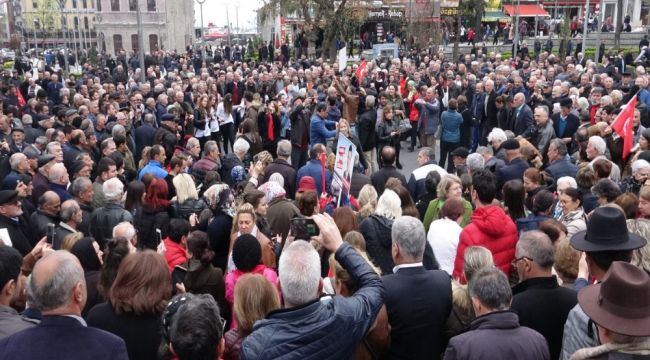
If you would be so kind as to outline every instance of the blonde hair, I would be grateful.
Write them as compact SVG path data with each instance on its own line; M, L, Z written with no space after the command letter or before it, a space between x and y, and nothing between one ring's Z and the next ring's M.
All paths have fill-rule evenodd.
M348 120L344 118L340 118L342 119L339 119L338 124L339 124L336 129L336 139L338 140L340 132L341 126L341 124L345 123L347 125L348 131L349 133L350 131L350 125ZM344 134L347 138L349 136L345 134Z
M173 179L173 184L176 191L176 198L178 203L181 204L185 201L189 199L198 199L198 193L194 181L190 175L185 173L177 174Z
M238 323L238 327L240 331L244 336L251 333L255 322L264 318L269 312L280 308L280 303L277 289L262 275L249 273L239 278L235 286L234 295L233 313Z
M464 255L464 259L463 270L466 279L468 283L473 275L477 272L483 268L490 266L494 266L494 262L492 254L489 250L484 247L480 246L471 246L466 249Z
M359 210L360 215L365 218L374 213L376 208L378 199L378 195L375 188L372 185L368 184L363 186L359 193L359 197L358 200L361 207Z
M84 238L84 234L80 232L76 232L66 235L64 238L61 245L61 250L71 251L72 247L80 240Z
M454 183L458 183L462 188L462 183L461 179L457 176L452 174L445 174L441 179L438 185L437 190L437 197L442 200L446 200L449 190Z
M233 220L233 226L232 233L236 233L239 231L238 227L238 223L239 217L241 214L249 214L253 217L253 222L256 223L257 219L257 217L255 213L253 205L249 203L243 203L238 207Z
M335 281L344 284L351 294L354 294L358 289L358 285L357 283L335 258L334 254L331 254L329 258L329 265L331 269L334 276ZM375 266L369 258L366 252L360 250L356 248L354 250L360 255L373 270L376 274L381 276L381 270Z

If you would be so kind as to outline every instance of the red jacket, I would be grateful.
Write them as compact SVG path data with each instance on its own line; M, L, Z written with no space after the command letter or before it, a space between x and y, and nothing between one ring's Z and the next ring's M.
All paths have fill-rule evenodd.
M517 229L514 223L501 207L493 205L475 209L470 222L463 230L460 235L454 269L452 276L464 283L466 282L462 275L463 269L465 248L472 246L482 246L488 249L492 253L495 265L500 269L508 276L511 270L511 264L515 255L515 248L518 238Z
M187 256L185 248L183 248L181 244L176 243L169 238L164 239L164 244L166 248L165 257L170 273L173 271L176 265L180 265L187 261Z

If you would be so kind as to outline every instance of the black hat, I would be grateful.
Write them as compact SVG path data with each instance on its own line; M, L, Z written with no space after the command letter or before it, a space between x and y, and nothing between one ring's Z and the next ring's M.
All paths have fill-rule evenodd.
M16 201L18 198L18 192L15 190L0 190L0 205L4 205L9 204Z
M464 147L459 147L454 150L450 154L452 157L457 156L462 158L465 159L468 157L469 153L468 149Z
M54 111L53 112L53 113L60 117L63 116L65 116L68 110L68 109L64 107L61 107Z
M25 133L24 127L22 126L14 126L11 130L12 134L15 131L19 131Z
M38 166L39 168L45 165L54 159L55 159L55 156L51 154L44 154L38 157Z
M502 142L504 143L500 146L506 150L516 150L520 148L520 145L518 141L514 139L509 139L504 142Z
M12 173L7 175L3 181L0 190L15 190L18 183L22 182L27 185L31 183L31 176L23 174Z
M233 261L238 270L243 272L247 272L251 270L260 263L262 253L260 244L256 237L250 234L245 234L240 236L235 240L235 244L233 246L232 255Z
M32 145L28 145L30 146L26 146L23 150L23 155L24 153L27 157L27 158L31 160L36 159L38 158L40 154L39 151Z
M589 219L587 225L587 230L576 233L570 240L571 246L577 250L593 252L600 251L616 251L633 250L642 247L646 244L645 238L628 232L625 216L621 210L611 207L599 207L594 210Z
M294 104L296 100L298 100L299 99L304 101L304 97L302 96L301 96L297 95L299 96L294 96L292 100L292 104Z
M48 96L46 91L43 89L39 89L37 92L37 98L46 98Z
M128 112L130 109L130 105L127 101L126 103L123 103L119 104L119 112L126 111Z
M165 114L161 116L161 121L175 121L175 116L171 114Z
M573 101L569 98L563 98L560 102L560 106L562 107L566 107L571 108L573 105Z

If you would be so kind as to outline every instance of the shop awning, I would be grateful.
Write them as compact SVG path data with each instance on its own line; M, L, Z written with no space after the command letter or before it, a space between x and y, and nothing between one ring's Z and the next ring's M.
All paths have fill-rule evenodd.
M515 5L505 5L503 6L505 13L511 16L519 15L521 17L533 17L537 16L542 17L549 17L548 11L544 10L543 5L533 4L524 4L519 6Z
M498 10L488 10L490 11L485 11L484 15L482 19L482 22L489 22L506 21L510 22L510 17L504 14L502 11Z

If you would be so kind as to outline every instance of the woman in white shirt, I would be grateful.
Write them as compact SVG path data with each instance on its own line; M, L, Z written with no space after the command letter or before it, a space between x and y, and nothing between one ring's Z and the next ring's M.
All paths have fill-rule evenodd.
M217 114L216 109L217 111L218 97L219 97L218 93L214 93L209 95L208 108L208 117L209 121L208 125L210 130L210 134L211 140L215 141L220 149L221 147L220 132L220 128Z
M444 203L439 213L439 219L432 222L429 228L427 239L430 244L441 269L451 275L453 271L460 234L462 230L461 224L465 210L463 203L460 199L452 198L448 198Z
M223 145L224 153L228 155L229 151L228 146L232 147L235 140L235 131L234 124L235 108L232 103L232 94L226 94L218 105L216 110L216 114L223 140Z

